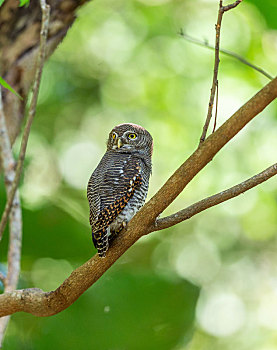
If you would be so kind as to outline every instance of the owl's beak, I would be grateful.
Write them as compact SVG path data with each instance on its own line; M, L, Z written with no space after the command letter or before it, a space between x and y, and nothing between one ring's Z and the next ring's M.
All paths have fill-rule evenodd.
M122 147L123 143L120 137L119 139L118 137L117 144L118 149L120 149Z

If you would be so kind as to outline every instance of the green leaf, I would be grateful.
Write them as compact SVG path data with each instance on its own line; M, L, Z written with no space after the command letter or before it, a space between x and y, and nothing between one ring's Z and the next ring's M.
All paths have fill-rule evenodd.
M20 4L19 3L19 7L23 7L24 5L28 6L29 5L29 1L31 0L19 0Z
M24 99L8 84L0 75L0 84L5 88L6 88L15 95L22 100Z
M1 7L4 2L4 0L0 0L0 5Z

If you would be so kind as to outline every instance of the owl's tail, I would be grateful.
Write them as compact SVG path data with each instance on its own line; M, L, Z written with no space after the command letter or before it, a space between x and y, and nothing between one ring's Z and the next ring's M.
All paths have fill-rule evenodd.
M104 258L106 257L106 253L109 247L108 234L107 229L105 228L102 229L96 232L92 232L92 238L94 245L98 252L98 254L100 258Z

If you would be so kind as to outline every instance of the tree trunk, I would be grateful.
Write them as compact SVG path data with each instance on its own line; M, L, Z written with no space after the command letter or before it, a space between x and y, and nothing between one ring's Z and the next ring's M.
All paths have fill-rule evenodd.
M5 0L3 4L0 8L0 75L24 98L21 100L6 89L3 89L3 94L4 110L6 118L6 122L11 142L13 144L19 132L24 116L25 107L29 90L34 79L36 57L38 53L41 23L41 13L39 1L35 0L31 0L28 7L19 7L19 0ZM78 7L84 4L87 0L48 0L47 2L51 7L51 14L49 28L49 33L47 43L47 58L51 55L66 35L68 30L76 18L76 11Z

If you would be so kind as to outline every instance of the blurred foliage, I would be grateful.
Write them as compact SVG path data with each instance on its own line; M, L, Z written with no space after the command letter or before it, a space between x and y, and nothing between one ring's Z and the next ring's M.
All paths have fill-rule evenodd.
M197 146L207 109L213 64L213 52L194 45L176 35L181 28L190 35L213 42L218 2L214 0L176 1L158 0L104 0L90 2L79 11L76 22L45 68L37 113L27 151L27 161L21 191L23 205L24 231L22 254L22 273L19 288L38 287L48 290L54 289L78 266L95 254L90 235L86 189L87 180L103 154L108 133L114 125L124 122L134 122L147 128L154 138L153 174L150 186L149 198ZM220 350L263 350L276 349L277 309L277 196L275 178L236 199L200 214L184 223L141 239L94 285L69 308L60 314L49 318L39 318L25 314L16 314L12 318L4 345L5 349L58 349L144 350ZM226 147L191 183L164 214L171 213L204 197L231 186L260 171L276 161L277 105L273 103ZM272 0L245 1L234 10L224 14L221 47L235 52L274 75L277 69L276 3ZM218 125L223 122L269 80L231 57L221 56L219 77ZM1 270L6 271L7 231L1 246ZM4 207L5 192L1 180L0 193L0 210Z

